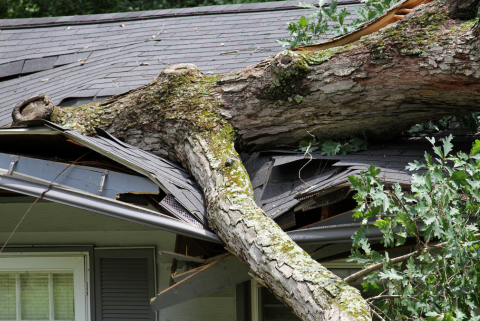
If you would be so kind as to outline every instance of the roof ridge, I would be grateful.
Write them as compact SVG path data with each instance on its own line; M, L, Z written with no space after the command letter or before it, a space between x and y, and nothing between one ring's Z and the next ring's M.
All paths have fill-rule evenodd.
M242 4L235 4L185 8L144 11L87 15L54 17L15 19L6 19L0 20L0 29L20 29L36 27L50 27L74 25L85 25L103 23L119 22L141 20L156 19L160 18L193 16L226 14L271 11L299 9L298 5L298 1L278 1L274 2L265 2ZM338 0L338 4L343 5L362 3L360 0ZM317 0L305 0L305 2L316 4Z

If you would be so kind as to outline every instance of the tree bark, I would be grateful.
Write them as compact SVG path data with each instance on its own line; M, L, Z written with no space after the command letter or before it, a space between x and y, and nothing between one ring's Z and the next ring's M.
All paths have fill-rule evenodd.
M439 0L418 7L404 19L352 44L315 53L285 51L239 71L219 76L204 76L191 64L176 65L166 69L150 84L98 103L66 108L55 107L50 120L88 135L94 134L93 127L100 127L136 146L179 162L192 173L205 195L209 222L231 251L250 267L253 275L287 304L304 320L371 320L368 305L357 291L316 262L290 239L254 202L251 183L236 150L250 150L284 146L296 146L309 132L321 138L341 138L363 133L371 137L384 139L396 135L413 124L450 115L480 110L480 42L472 28L475 23L456 20L460 16L450 4L467 2L462 0L445 3Z

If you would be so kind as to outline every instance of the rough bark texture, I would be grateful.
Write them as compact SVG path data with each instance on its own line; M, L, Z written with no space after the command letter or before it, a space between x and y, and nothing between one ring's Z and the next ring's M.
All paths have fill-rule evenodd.
M364 133L379 138L391 137L415 123L448 115L478 110L480 101L480 43L472 30L474 23L455 20L449 17L458 17L450 3L462 4L470 1L457 0L449 2L435 1L417 8L404 19L354 44L316 53L286 51L240 71L220 76L203 76L194 65L186 64L169 67L152 83L102 102L66 109L56 107L51 120L86 134L94 134L93 127L100 127L136 146L182 163L194 176L204 191L208 207L209 223L231 250L250 266L253 275L293 309L303 320L370 320L368 306L357 291L314 261L300 248L255 204L249 178L233 145L248 150L297 144L309 131L317 136L335 138Z

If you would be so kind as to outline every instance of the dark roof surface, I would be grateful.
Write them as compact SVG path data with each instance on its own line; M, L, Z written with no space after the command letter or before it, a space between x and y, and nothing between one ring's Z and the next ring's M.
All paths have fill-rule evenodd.
M338 200L345 198L348 194L342 192L343 184L348 182L348 175L358 176L372 164L381 169L382 181L386 184L393 184L410 185L412 179L411 175L415 173L420 174L426 171L422 169L412 172L405 169L408 164L415 161L424 162L424 155L426 151L433 155L432 145L427 141L426 136L436 136L437 140L450 134L454 135L454 153L460 150L468 152L472 148L472 143L478 135L471 136L466 130L456 127L455 129L435 134L408 134L390 141L370 144L367 150L345 155L325 156L317 152L311 153L312 161L309 156L299 152L278 150L255 153L251 155L243 155L244 164L251 177L256 202L271 218L276 219L294 207L299 206L305 209L312 209L323 205L306 201L302 207L302 201L328 194L335 190L339 190ZM457 122L451 126L458 126Z
M0 127L11 122L11 111L16 104L26 98L43 93L48 94L56 105L68 106L92 101L94 97L101 99L141 86L151 81L165 68L172 64L195 63L202 72L216 74L230 72L258 62L264 58L283 50L277 40L287 36L286 23L312 11L296 7L297 1L218 6L168 10L68 17L4 20L0 20ZM348 20L355 19L354 8L357 4L347 6L352 13ZM348 4L356 1L344 1Z

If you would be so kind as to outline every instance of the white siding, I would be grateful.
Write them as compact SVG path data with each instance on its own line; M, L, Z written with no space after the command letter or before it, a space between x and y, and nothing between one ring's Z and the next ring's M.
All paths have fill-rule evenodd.
M155 246L157 250L156 260L157 264L157 290L160 292L168 286L170 275L171 258L158 255L158 251L174 251L175 239L175 234L134 223L63 205L50 202L43 201L34 205L10 241L8 246L19 245L56 245L60 246L77 245L92 245L96 247L110 247ZM192 321L203 320L214 321L235 320L235 287L231 287L221 291L174 306L161 311L159 321ZM0 198L0 244L6 240L34 199L25 197L7 199L16 203L9 203L6 198Z

